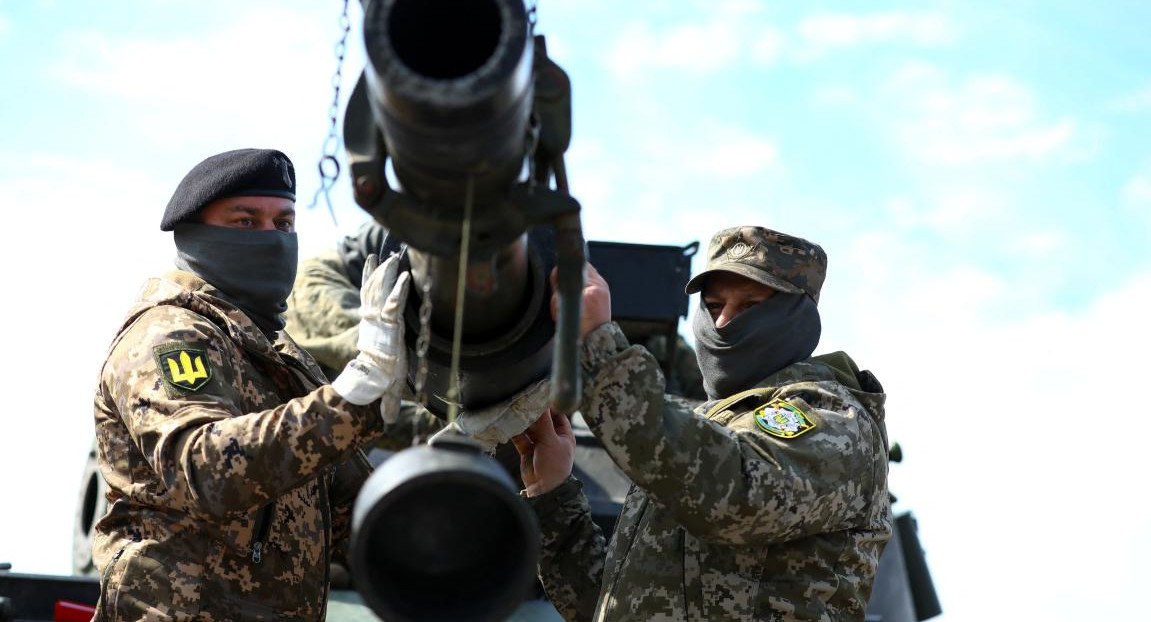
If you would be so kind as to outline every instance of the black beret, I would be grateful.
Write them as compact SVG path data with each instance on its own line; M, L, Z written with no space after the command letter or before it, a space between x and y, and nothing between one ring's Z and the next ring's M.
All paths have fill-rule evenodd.
M175 224L185 220L212 202L223 198L239 196L273 196L295 200L295 177L294 168L289 158L279 150L261 149L241 149L224 152L210 157L197 164L182 180L167 205L161 224L161 231L171 231Z

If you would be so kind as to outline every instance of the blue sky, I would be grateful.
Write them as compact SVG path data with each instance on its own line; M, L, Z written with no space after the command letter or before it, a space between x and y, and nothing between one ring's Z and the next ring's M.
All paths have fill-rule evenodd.
M1151 45L1151 4L1129 1L812 2L539 0L539 29L574 82L574 137L568 160L572 190L584 207L585 232L592 239L683 245L733 224L760 224L817 240L830 255L821 351L845 350L882 380L889 393L888 430L907 456L890 474L899 509L915 511L947 620L1130 619L1145 608L1139 594L1151 581L1151 513L1140 500L1151 411L1142 395L1151 343L1146 309L1151 299ZM7 334L0 369L9 386L0 446L0 559L25 572L67 573L77 488L91 433L91 396L105 349L142 280L170 266L171 239L157 230L160 213L183 173L208 154L243 146L280 147L296 161L303 207L319 185L315 167L325 135L341 3L297 0L65 2L0 0L0 201L5 207L0 254L7 303L0 311ZM342 178L335 193L337 224L323 208L303 211L299 220L303 253L317 252L363 220ZM358 36L359 6L352 2L353 29L344 82L346 94L364 62Z

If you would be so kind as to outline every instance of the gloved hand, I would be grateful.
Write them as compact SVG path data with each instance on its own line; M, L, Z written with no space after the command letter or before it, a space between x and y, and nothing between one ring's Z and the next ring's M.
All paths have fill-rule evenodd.
M357 346L360 351L356 358L350 361L332 384L333 389L348 401L358 405L366 405L382 397L381 414L384 418L395 417L400 405L401 381L407 369L402 316L410 281L410 273L399 274L400 255L394 253L380 266L376 255L369 255L365 262L361 292L360 320Z
M496 446L510 440L524 431L540 418L541 414L548 410L550 397L550 381L545 379L531 385L505 401L479 410L462 412L454 423L434 435L433 439L445 434L458 433L470 437L479 442L488 453L493 452Z

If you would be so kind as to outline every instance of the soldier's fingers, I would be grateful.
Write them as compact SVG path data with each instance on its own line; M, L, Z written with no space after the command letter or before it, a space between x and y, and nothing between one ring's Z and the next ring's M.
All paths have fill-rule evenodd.
M556 435L562 438L575 437L570 419L566 416L549 410Z
M517 451L522 456L530 456L533 452L533 442L524 434L513 436L511 439Z
M394 285L398 274L399 274L400 256L398 253L393 253L387 257L382 266L381 285L383 289L390 291Z
M404 324L398 321L402 314L402 310L408 295L411 273L406 271L399 275L397 282L390 292L385 300L381 315L387 321L394 322L398 322L401 328Z
M378 256L373 253L366 256L363 269L362 280L361 282L367 282L368 278L378 265Z
M585 275L585 282L590 285L594 283L599 284L606 284L606 281L594 266L589 262L585 264L586 268Z
M558 438L551 410L549 408L531 428L532 434L537 443L542 444L549 444L555 442Z

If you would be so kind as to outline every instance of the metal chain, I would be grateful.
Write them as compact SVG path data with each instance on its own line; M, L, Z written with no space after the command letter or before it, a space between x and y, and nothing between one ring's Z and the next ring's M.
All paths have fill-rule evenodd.
M333 89L333 98L328 110L329 122L329 131L322 148L322 154L317 165L320 178L320 184L308 208L315 208L322 193L334 225L338 225L330 195L330 191L339 177L341 168L337 155L340 144L340 138L337 132L337 121L340 108L340 96L342 81L342 67L347 49L347 41L350 30L350 21L348 17L348 8L349 0L344 0L342 13L338 22L343 32L335 48L335 54L337 58L337 66L331 81Z
M421 288L421 302L419 312L419 332L416 344L417 370L414 385L414 391L417 402L427 408L426 380L428 368L427 359L427 353L430 342L430 321L432 309L431 298L431 275L429 271Z
M538 8L538 1L533 0L527 4L527 16L529 27L529 35L534 34L536 24L538 20L538 16L537 12Z

